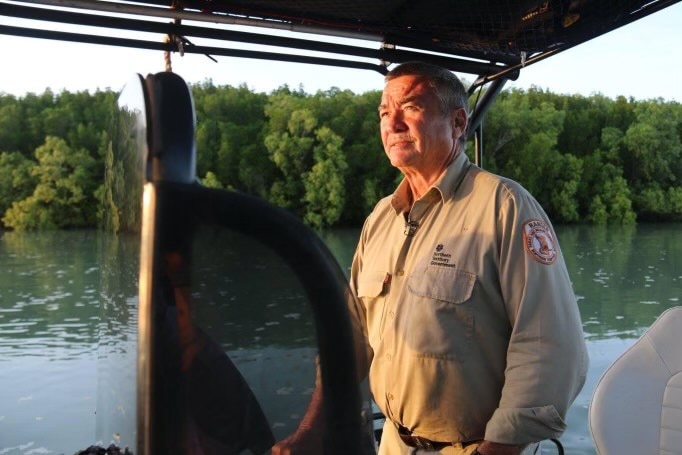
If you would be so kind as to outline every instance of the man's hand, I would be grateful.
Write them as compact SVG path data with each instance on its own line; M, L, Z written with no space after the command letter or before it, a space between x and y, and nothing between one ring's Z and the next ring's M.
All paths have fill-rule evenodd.
M524 450L525 446L523 445L511 445L503 444L487 441L483 441L476 450L482 455L519 455Z
M272 447L272 455L319 455L322 451L322 431L318 432L313 429L304 429L299 427L297 431L283 440L279 442Z
M295 432L272 447L272 455L318 455L322 452L324 427L322 415L322 388L318 384L313 391L309 405L303 418Z

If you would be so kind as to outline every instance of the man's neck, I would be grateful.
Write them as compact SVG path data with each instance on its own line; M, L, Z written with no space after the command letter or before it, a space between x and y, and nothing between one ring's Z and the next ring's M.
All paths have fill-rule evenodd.
M415 201L422 197L428 190L440 177L454 160L457 154L454 153L438 167L433 169L432 171L422 172L412 169L400 169L404 175L409 189L409 194L411 198L410 205Z

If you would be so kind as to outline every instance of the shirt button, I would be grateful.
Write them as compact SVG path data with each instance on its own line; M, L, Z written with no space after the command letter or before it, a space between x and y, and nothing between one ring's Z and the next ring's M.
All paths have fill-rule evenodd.
M395 315L396 314L392 311L391 312L390 310L389 315L392 319Z
M387 397L390 401L394 400L394 397L390 392L387 396Z
M392 357L391 354L386 354L386 359L390 361Z
M403 271L405 270L401 270L397 272L396 275L401 276L403 276L405 272Z

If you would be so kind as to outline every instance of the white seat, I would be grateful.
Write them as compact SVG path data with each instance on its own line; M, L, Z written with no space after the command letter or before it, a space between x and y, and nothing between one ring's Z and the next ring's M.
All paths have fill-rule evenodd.
M589 425L599 455L682 455L682 307L675 307L665 311L652 325L643 336L608 368L596 386L589 409Z

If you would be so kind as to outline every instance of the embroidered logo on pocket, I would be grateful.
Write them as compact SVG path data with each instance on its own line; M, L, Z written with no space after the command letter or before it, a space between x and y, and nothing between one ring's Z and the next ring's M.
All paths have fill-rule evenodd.
M444 250L444 244L438 244L435 248L435 250L432 255L432 258L430 264L432 266L455 267L457 266L451 262L452 255Z
M556 243L554 235L550 227L543 220L533 219L525 222L523 226L524 244L526 251L538 262L548 265L554 263L557 256Z

